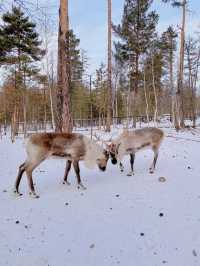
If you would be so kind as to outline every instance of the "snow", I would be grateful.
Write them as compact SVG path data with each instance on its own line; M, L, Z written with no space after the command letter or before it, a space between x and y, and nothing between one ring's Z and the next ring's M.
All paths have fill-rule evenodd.
M29 197L26 176L23 177L21 187L22 197L17 198L13 195L12 191L19 164L23 162L25 155L23 140L18 138L13 145L6 136L0 142L0 235L0 266L65 266L110 266L114 265L133 266L158 266L162 265L179 266L200 266L200 214L199 210L200 202L200 165L199 161L200 141L199 131L176 133L171 129L166 129L166 137L161 147L156 171L152 175L147 172L153 158L152 151L145 151L137 154L135 164L135 177L127 177L125 173L120 173L118 167L113 165L109 162L107 171L103 173L97 169L91 170L86 168L81 163L81 175L83 182L87 187L86 191L77 191L74 171L69 174L71 186L62 185L62 179L65 164L64 160L47 160L34 173L34 180L36 184L36 190L40 195L40 199L33 199ZM129 158L124 158L126 172L129 172ZM166 182L159 182L159 177L165 177ZM116 130L112 133L114 137L120 132ZM109 134L105 134L104 139L108 138Z

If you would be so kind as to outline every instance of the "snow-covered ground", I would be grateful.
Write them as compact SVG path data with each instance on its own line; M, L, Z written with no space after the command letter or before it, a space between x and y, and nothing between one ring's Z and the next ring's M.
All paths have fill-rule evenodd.
M5 136L0 142L0 266L110 266L114 265L131 266L158 266L162 265L179 266L200 266L200 134L196 132L192 134L190 132L177 134L169 128L165 135L178 136L178 138L166 137L161 148L156 172L152 175L147 172L153 156L151 151L145 151L137 154L135 165L135 177L127 177L125 173L120 173L118 167L113 165L109 162L107 171L103 173L96 169L92 170L86 169L81 163L81 174L83 182L87 187L86 191L77 190L73 170L70 174L71 187L62 185L62 178L65 164L64 160L47 160L33 173L37 191L40 195L40 199L33 199L29 197L26 176L23 177L21 187L22 197L17 198L12 194L12 190L18 166L26 158L22 140L18 138L13 145ZM129 158L125 158L126 171L129 171ZM159 177L165 177L166 182L159 182ZM118 135L116 131L112 135Z

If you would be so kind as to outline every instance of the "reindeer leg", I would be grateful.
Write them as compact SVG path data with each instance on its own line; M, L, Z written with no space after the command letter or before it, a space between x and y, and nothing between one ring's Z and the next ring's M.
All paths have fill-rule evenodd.
M28 181L29 190L29 195L33 197L34 198L39 198L39 194L38 196L35 191L32 177L32 173L35 168L43 161L45 160L45 157L41 158L36 162L35 163L29 162L26 164L26 173Z
M153 162L149 170L151 174L153 174L155 169L156 164L158 157L158 150L157 149L153 149L154 153L154 157Z
M78 189L82 189L85 190L86 188L86 186L85 188L81 181L80 174L79 162L77 161L73 161L73 165L76 175L78 185Z
M29 189L30 191L29 190L29 195L35 198L39 198L39 195L36 194L34 187L32 176L32 171L30 170L28 171L27 172L27 176Z
M71 168L71 164L72 162L68 160L67 159L66 166L63 180L63 184L65 184L70 185L70 184L67 180L69 172Z
M120 171L123 172L124 171L124 167L121 161L119 164Z
M127 176L131 176L134 175L134 167L135 153L131 153L130 156L130 158L131 170L127 175Z
M17 177L15 182L14 189L14 193L15 193L20 196L23 194L19 193L19 188L20 182L24 172L25 172L25 163L23 163L23 164L19 166L19 169Z

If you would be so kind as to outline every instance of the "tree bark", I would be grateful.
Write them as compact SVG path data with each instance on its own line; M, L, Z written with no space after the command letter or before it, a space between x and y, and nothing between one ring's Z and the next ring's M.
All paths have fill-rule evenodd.
M145 66L144 67L144 91L146 106L145 111L146 109L146 115L148 126L149 124L149 106L147 97L146 84L146 79Z
M71 132L73 128L72 116L70 104L70 95L69 91L70 83L70 67L69 44L69 29L68 6L68 0L60 0L59 21L58 47L58 77L57 100L57 123L56 130L62 132L62 131L67 132Z
M184 66L184 59L185 41L185 27L186 9L186 0L183 0L182 5L182 23L181 32L180 51L179 67L178 80L178 84L176 96L177 98L177 102L179 110L180 120L180 127L183 128L185 127L184 118L184 113L183 94L183 84Z
M155 81L154 66L154 53L152 56L152 67L151 65L152 69L152 80L154 95L155 103L154 118L154 123L156 123L158 119L158 102L157 97L156 86Z
M107 87L107 91L108 99L107 110L106 129L107 132L110 132L111 128L112 112L112 1L110 0L108 0L108 70Z

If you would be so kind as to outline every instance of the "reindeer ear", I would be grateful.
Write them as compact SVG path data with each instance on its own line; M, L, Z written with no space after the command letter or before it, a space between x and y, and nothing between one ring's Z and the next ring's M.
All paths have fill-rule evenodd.
M105 149L104 150L104 154L107 156L105 157L109 157L109 152Z
M106 143L106 149L109 150L110 150L110 145Z
M119 148L121 144L122 143L119 143L116 148L116 151L118 155Z

